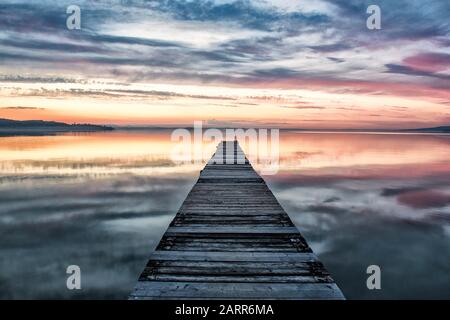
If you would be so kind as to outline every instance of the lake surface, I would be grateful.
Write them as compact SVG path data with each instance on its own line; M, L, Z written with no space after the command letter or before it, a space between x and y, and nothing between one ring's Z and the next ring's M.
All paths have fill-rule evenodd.
M156 131L119 131L99 133L22 137L0 137L0 298L26 299L37 298L127 298L150 255L195 181L203 163L176 164L170 159L175 143L170 140L170 131ZM396 298L450 298L450 136L442 135L350 133L317 133L282 131L280 135L280 167L277 174L264 176L269 186L345 294L349 299ZM82 291L66 289L66 267L73 264L80 266ZM368 290L366 286L366 270L369 265L381 266L381 290ZM214 149L214 145L208 143L203 150L208 159Z

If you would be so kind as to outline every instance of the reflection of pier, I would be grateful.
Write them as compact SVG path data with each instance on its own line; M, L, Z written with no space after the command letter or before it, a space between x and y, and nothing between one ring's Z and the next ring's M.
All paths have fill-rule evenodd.
M236 141L220 143L213 157L201 172L199 179L192 189L152 255L137 284L129 298L135 299L312 299L342 299L343 295L322 264L312 252L305 240L293 224L263 180L253 169Z

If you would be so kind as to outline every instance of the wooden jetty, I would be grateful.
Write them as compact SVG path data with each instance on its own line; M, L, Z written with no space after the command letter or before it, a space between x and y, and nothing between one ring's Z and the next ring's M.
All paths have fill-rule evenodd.
M218 145L216 152L201 172L199 179L188 195L160 242L156 250L151 256L129 299L344 299L343 294L315 255L263 180L254 170L236 141L224 141Z

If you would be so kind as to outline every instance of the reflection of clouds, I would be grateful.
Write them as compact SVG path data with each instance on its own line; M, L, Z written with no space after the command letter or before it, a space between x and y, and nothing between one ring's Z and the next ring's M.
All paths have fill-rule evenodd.
M385 167L388 172L390 167L398 171L400 166L412 166L425 165L424 171L428 172L430 165L435 165L449 171L448 157L450 159L449 136L405 134L349 133L331 133L281 132L282 143L280 147L282 169L286 171L302 170L317 171L322 176L325 170L332 172L332 168L338 168L342 170L345 166L352 170L376 167L377 171ZM415 147L410 148L413 142Z
M450 252L449 230L450 210L447 196L450 192L450 168L448 162L448 137L404 135L316 134L285 134L280 148L283 153L280 172L277 176L267 176L268 183L294 222L304 234L313 250L318 254L348 298L449 298L450 269L447 262ZM368 291L365 286L367 265L380 264L383 274L383 288L380 292Z
M11 182L5 192L0 192L0 252L2 256L0 263L0 297L5 298L81 298L86 297L97 298L126 298L131 290L149 255L154 248L193 183L193 178L155 177L138 177L130 175L123 175L99 180L89 179L76 182L70 179L60 178L55 181L26 180L27 182ZM65 268L70 264L77 264L81 266L83 291L78 292L68 291L65 287Z
M176 144L170 138L171 130L156 130L140 132L141 131L117 131L105 133L101 132L89 134L72 134L37 137L5 137L0 140L0 183L7 177L13 178L21 175L27 178L33 177L58 175L65 176L98 178L115 174L130 174L149 176L175 174L195 174L201 169L202 164L192 163L187 161L181 165L172 162L172 152Z
M342 176L329 179L314 179L315 183L304 182L297 184L293 181L273 178L269 183L271 188L294 222L304 234L313 250L318 254L348 298L450 298L450 270L448 264L450 253L449 229L450 215L449 207L441 208L439 212L426 206L412 208L398 203L396 196L406 189L405 193L431 186L444 191L450 189L448 179L433 176L416 179L365 178L361 180ZM379 292L369 291L365 286L367 266L372 264L380 265L383 273L383 289ZM427 198L425 193L422 199L429 204L436 195Z
M53 172L65 172L73 174L82 173L104 171L102 172L119 173L122 171L135 169L139 170L144 169L162 169L170 167L174 167L174 163L169 159L165 158L143 157L134 157L129 159L115 158L74 159L61 159L35 160L13 160L0 162L0 169L3 174L23 172L29 174L44 172L50 174Z
M420 180L413 181L409 180L401 181L387 179L383 180L377 179L373 181L367 180L347 180L341 176L341 181L336 181L332 184L327 186L328 182L323 180L323 184L294 186L291 181L287 184L280 183L284 186L277 195L287 203L299 207L301 211L338 217L344 214L359 215L365 216L372 215L395 219L428 223L432 221L431 216L433 208L443 208L442 210L450 212L449 208L444 208L449 202L448 193L433 191L406 191L395 197L397 191L402 188L384 188L390 185L396 186L402 183L408 185L404 190L414 190L422 188ZM425 184L449 190L448 182L432 181L433 177L429 177ZM273 181L276 186L280 181ZM305 228L305 220L301 224ZM318 227L313 223L312 228Z

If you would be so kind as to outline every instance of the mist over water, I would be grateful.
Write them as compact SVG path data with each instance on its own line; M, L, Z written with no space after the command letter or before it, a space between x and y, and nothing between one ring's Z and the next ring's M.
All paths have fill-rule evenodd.
M149 257L195 181L203 165L193 164L176 165L170 159L170 153L175 143L170 141L170 131L149 131L145 132L116 132L36 137L0 137L0 276L0 298L108 298L125 299L131 291ZM450 136L440 135L328 133L291 132L280 133L280 169L277 175L264 177L275 195L348 298L450 298L450 149ZM382 272L382 290L369 291L366 286L366 268L373 264L380 265ZM72 264L80 265L82 291L66 289L66 267Z

